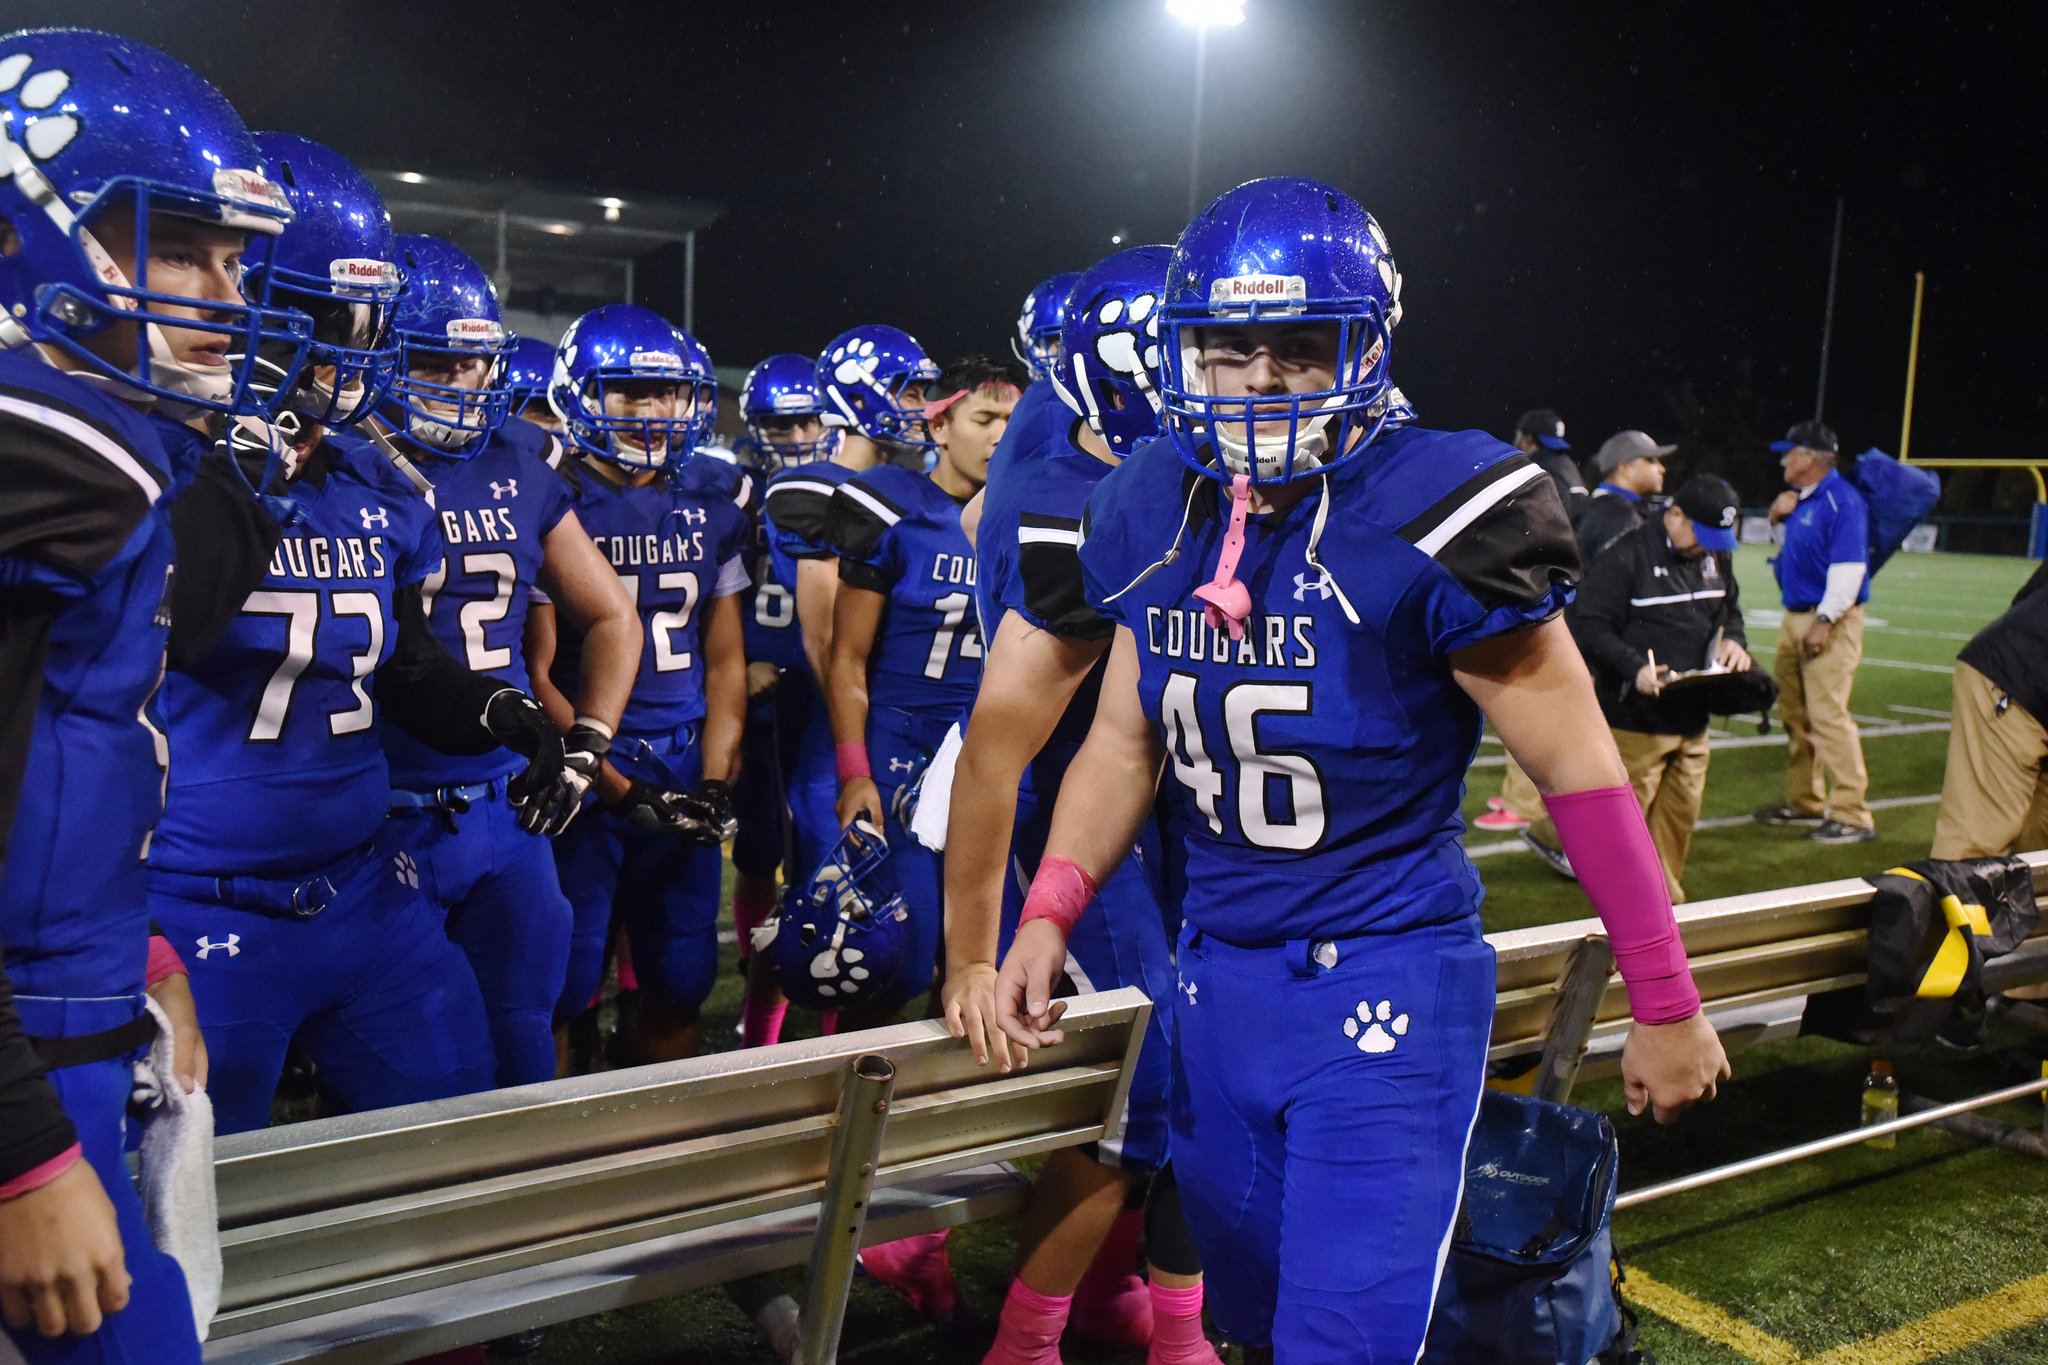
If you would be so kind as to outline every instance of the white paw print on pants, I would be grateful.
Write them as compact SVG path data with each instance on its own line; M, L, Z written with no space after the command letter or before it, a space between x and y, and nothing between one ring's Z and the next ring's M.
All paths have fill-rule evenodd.
M1346 1017L1343 1026L1345 1036L1354 1040L1359 1051L1374 1054L1389 1053L1397 1047L1399 1038L1407 1036L1411 1017L1406 1013L1394 1014L1390 1000L1381 1000L1376 1003L1368 1000L1359 1002L1353 1017Z

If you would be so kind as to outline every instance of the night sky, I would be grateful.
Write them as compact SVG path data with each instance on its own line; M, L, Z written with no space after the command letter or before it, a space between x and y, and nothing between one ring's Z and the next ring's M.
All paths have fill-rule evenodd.
M1812 412L1834 200L1846 196L1846 226L1826 414L1850 448L1897 445L1914 270L1930 275L1913 450L1920 455L2047 456L2048 354L2038 262L2048 239L2048 85L2038 74L2048 8L1884 5L1467 5L1248 0L1248 23L1210 36L1200 186L1204 198L1259 174L1313 174L1355 193L1387 228L1406 281L1394 373L1430 425L1506 430L1524 407L1556 406L1585 456L1614 428L1637 425L1730 475L1753 497L1776 485L1760 443ZM324 139L363 164L558 180L603 193L666 192L721 200L727 216L701 237L697 330L721 364L745 366L771 350L814 351L842 327L870 320L906 326L939 358L1003 346L1023 292L1052 270L1081 268L1124 241L1171 240L1185 219L1195 36L1153 0L749 5L13 0L8 23L93 23L163 47L213 78L252 124ZM2027 500L2025 480L1979 478L1964 502Z

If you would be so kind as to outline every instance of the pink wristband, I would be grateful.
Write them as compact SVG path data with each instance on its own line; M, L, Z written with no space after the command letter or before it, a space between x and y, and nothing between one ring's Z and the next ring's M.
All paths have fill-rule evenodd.
M187 968L167 938L162 935L152 935L147 942L149 947L145 979L146 985L152 987L171 976L187 974Z
M1070 860L1054 854L1042 859L1028 891L1020 916L1020 925L1036 920L1047 920L1059 927L1064 935L1071 936L1075 926L1096 895L1098 888L1094 878Z
M872 772L866 748L862 741L837 743L835 750L838 780L842 784L858 778L872 777Z
M45 1161L0 1186L0 1200L10 1199L30 1192L52 1182L82 1158L82 1147L75 1141L70 1147L56 1156Z
M1617 787L1544 797L1544 805L1558 831L1560 842L1586 895L1604 925L1629 997L1632 1018L1643 1024L1668 1024L1697 1014L1701 1004L1672 908L1664 872L1632 788Z

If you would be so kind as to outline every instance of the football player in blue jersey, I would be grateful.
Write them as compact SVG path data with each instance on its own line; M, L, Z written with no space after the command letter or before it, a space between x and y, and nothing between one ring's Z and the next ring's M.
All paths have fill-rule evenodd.
M267 340L304 348L311 319L249 307L239 286L245 251L276 236L291 216L239 118L213 87L165 54L108 34L50 28L0 36L0 486L0 672L14 705L0 735L0 1224L0 1354L32 1361L199 1360L193 1303L178 1264L153 1246L122 1152L134 1067L155 1032L145 992L172 1024L178 1090L198 1091L208 1078L182 963L149 928L141 857L162 807L161 739L151 713L174 608L174 538L165 509L196 472L172 462L142 411L159 402L226 413L253 403L254 353Z
M980 678L982 650L974 601L973 550L960 527L960 509L978 492L1023 377L1010 362L970 356L941 375L926 413L940 455L929 477L893 464L878 465L840 484L833 498L830 535L840 573L826 691L841 778L836 813L843 827L862 814L884 831L912 917L913 934L891 996L847 1011L865 1024L880 1024L929 987L939 940L942 906L937 858L909 835L903 807L949 728L965 716Z
M548 1079L557 1071L553 1016L566 976L572 918L546 838L566 828L618 724L640 660L640 625L624 587L574 516L569 488L550 465L559 462L559 442L510 411L517 391L509 393L502 423L481 434L431 422L395 420L377 436L432 484L434 512L447 547L447 560L421 586L426 619L443 647L473 671L528 690L523 641L529 603L536 591L576 625L582 643L574 721L565 738L572 790L545 815L539 802L515 809L507 787L521 766L513 754L451 755L392 727L385 731L393 817L421 868L423 888L446 913L448 933L470 959L490 1017L497 1082L504 1086ZM395 315L396 368L409 385L425 377L480 394L510 378L489 328L500 317L495 291L479 264L451 244L432 237L403 236L395 244L409 284Z
M794 585L778 575L765 517L759 515L766 479L777 471L826 459L839 442L837 432L823 425L824 403L815 381L815 361L799 354L778 354L759 363L748 373L739 398L747 435L749 505L756 515L751 546L752 586L742 606L748 670L749 711L734 805L740 823L731 852L734 867L733 916L748 991L742 1014L742 1044L756 1046L777 1041L786 1005L771 966L751 954L751 934L776 912L776 867L785 865L795 877L818 865L837 830L833 812L836 790L830 725L805 653L797 618Z
M561 432L561 422L548 405L546 395L555 355L554 346L539 338L519 336L506 362L504 382L510 394L510 413L512 417L523 419L557 435Z
M1560 618L1577 566L1555 486L1528 459L1480 432L1435 432L1390 420L1389 346L1400 284L1380 226L1342 191L1306 179L1256 180L1220 197L1192 222L1175 248L1162 315L1164 436L1135 450L1091 495L1081 551L1091 603L1117 625L1092 729L1074 763L995 998L1000 1025L1026 1047L1056 1038L1065 933L1132 844L1161 772L1180 855L1173 1156L1189 1221L1207 1261L1232 1268L1208 1287L1219 1324L1295 1363L1418 1358L1461 1191L1464 1153L1482 1084L1495 981L1478 914L1483 888L1459 841L1461 781L1487 719L1544 793L1609 933L1636 1021L1622 1061L1630 1108L1670 1119L1728 1075L1720 1044L1701 1014L1658 862L1579 657Z
M745 713L745 659L739 602L746 585L747 518L732 495L730 466L714 487L688 467L716 416L717 388L708 357L696 340L646 309L611 304L586 314L563 336L548 397L578 458L562 463L578 516L634 603L644 642L639 674L594 788L599 806L556 841L557 869L575 914L567 981L556 1012L562 1022L581 1013L599 984L613 921L623 923L643 992L635 1039L640 1059L656 1062L691 1055L701 1046L700 1007L715 980L722 841L733 834L730 789ZM528 662L544 704L566 729L574 718L567 698L583 688L579 625L539 604L528 617Z
M349 430L370 413L370 396L406 381L384 373L395 357L385 332L400 270L380 200L356 170L318 143L269 134L264 145L300 215L252 283L267 301L302 307L317 323L304 365L270 367L283 406L274 431L231 430L235 443L282 454L283 476L264 488L288 512L261 579L215 644L182 645L176 631L161 701L173 762L165 817L150 848L151 911L192 960L193 989L208 1017L217 1119L227 1132L264 1124L288 1048L296 1042L316 1064L331 1102L350 1110L446 1096L490 1084L492 1046L475 978L427 894L407 825L386 820L391 780L382 740L392 725L449 754L490 755L513 748L507 798L543 824L574 803L559 738L538 705L519 688L469 670L441 649L425 619L421 586L444 565L445 545L431 502L387 456ZM179 548L247 542L246 528L205 508L188 517L180 506Z
M1068 295L1080 277L1079 272L1059 272L1042 281L1027 294L1019 313L1011 348L1019 362L1025 366L1033 383L1046 380L1058 369Z
M1082 273L1070 294L1058 358L1043 388L1055 396L1022 426L1014 422L992 464L976 540L983 619L995 628L955 776L947 840L946 1009L949 1028L1006 1068L1011 1058L992 1009L997 959L1022 906L1010 864L1027 879L1037 868L1061 777L1087 732L1113 625L1087 604L1076 547L1085 499L1122 456L1157 432L1158 314L1171 248L1141 245L1115 254ZM1055 1346L1069 1317L1083 1336L1148 1346L1154 1363L1215 1359L1201 1332L1200 1273L1169 1172L1154 1183L1142 1217L1116 1197L1165 1163L1169 1074L1166 1014L1160 1011L1141 1051L1120 1135L1089 1153L1079 1150L1050 1157L1036 1180L1018 1268L990 1361L1028 1360ZM1091 988L1138 985L1160 1000L1172 993L1171 961L1158 881L1160 848L1147 828L1140 856L1125 863L1101 890L1102 911L1078 925L1071 952ZM1153 1269L1152 1291L1132 1273L1141 1226Z

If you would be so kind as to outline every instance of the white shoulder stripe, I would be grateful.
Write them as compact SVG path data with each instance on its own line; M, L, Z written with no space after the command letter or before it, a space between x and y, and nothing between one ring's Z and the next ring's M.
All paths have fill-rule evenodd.
M1078 528L1070 530L1042 527L1020 527L1017 534L1019 544L1045 543L1079 546L1081 538Z
M1630 599L1631 606L1637 607L1683 603L1695 601L1726 598L1725 589L1703 589L1695 592L1645 597L1634 597Z
M778 493L799 490L817 493L828 497L836 490L836 485L822 481L799 479L787 479L774 482L768 489L768 496L772 497Z
M739 483L734 499L735 505L743 509L747 507L751 500L751 481L742 477Z
M1541 468L1532 463L1519 469L1510 471L1483 488L1418 542L1417 547L1432 558L1459 533L1484 513L1524 485L1539 477L1545 477Z
M895 511L866 491L850 483L840 484L837 490L839 494L849 498L871 511L888 526L895 526L900 520L900 514Z
M132 453L99 429L63 411L6 395L0 395L0 411L49 428L92 451L117 468L140 488L149 502L153 504L161 498L163 490L154 473L136 459Z

